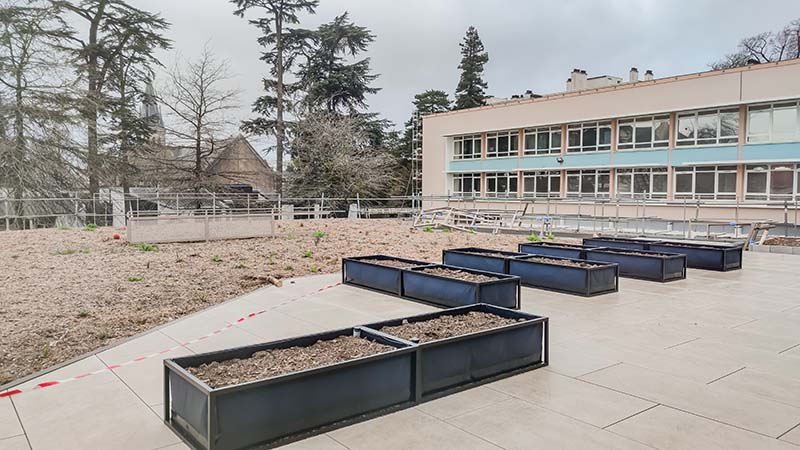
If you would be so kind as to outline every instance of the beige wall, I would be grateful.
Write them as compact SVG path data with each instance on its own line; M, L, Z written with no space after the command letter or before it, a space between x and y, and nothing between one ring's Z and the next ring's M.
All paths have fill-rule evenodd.
M723 71L708 72L634 83L627 83L612 87L553 95L537 99L525 99L514 102L440 114L424 117L423 154L423 195L446 195L447 136L566 123L680 111L800 97L800 59L780 63L757 65Z

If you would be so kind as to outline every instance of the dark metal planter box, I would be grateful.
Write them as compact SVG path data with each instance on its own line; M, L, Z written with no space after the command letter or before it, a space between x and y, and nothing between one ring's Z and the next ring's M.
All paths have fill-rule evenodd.
M733 270L742 268L742 260L743 244L696 244L692 243L663 241L650 244L650 249L654 251L677 253L685 254L687 258L687 264L689 268L723 271Z
M600 248L600 246L541 242L535 242L531 243L525 243L519 244L518 248L521 253L545 256L550 256L577 259L586 259L586 251L590 249Z
M662 282L686 279L686 255L673 253L665 253L652 251L603 248L605 249L595 249L587 251L586 258L595 261L605 261L619 264L619 276Z
M400 268L386 266L363 261L368 259L391 260L396 260L412 264L416 266L429 265L431 263L383 255L374 255L370 256L343 258L342 263L342 282L345 284L350 284L373 289L397 295L401 295L401 284L402 280Z
M316 433L341 421L356 419L388 408L407 406L416 400L416 349L405 342L359 327L226 350L164 361L165 391L165 422L195 448L209 450L238 450L260 445L267 445L312 431ZM247 357L261 350L311 345L319 340L327 340L346 335L360 336L396 347L396 350L327 366L237 385L213 389L189 373L185 368L216 361Z
M650 250L649 246L651 245L652 241L628 238L605 237L601 236L600 237L588 238L583 238L583 246L599 247L618 248L634 250Z
M459 249L453 249L443 250L442 260L444 264L452 266L462 267L489 272L507 274L508 272L508 261L510 257L523 256L523 253L477 248L461 248ZM506 256L489 255L491 254L502 254Z
M567 258L547 257L549 258L592 263L598 265L593 267L566 266L558 264L530 260L538 256L531 255L510 260L509 273L520 277L522 285L527 286L586 296L593 296L618 291L619 268L617 264L604 262L581 260Z
M524 319L524 321L501 327L445 339L418 344L417 401L423 401L442 396L484 382L548 365L548 347L549 341L548 318L541 317L484 304L479 304L368 325L364 327L381 331L383 327L400 325L405 321L413 323L427 320L444 315L466 314L472 311L486 312L513 319Z
M445 265L431 265L402 270L402 296L447 308L483 303L514 309L518 309L520 304L520 281L518 277L505 274L493 273L460 267L456 267ZM440 267L482 275L495 276L497 280L482 282L475 282L446 277L420 272L423 268L434 268Z

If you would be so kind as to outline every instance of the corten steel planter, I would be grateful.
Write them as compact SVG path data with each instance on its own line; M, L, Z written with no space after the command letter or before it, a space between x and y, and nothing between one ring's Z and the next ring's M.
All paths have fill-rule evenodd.
M391 260L395 260L408 263L417 266L430 265L431 263L383 255L374 255L370 256L344 258L342 261L342 283L347 284L356 285L396 295L401 295L401 268L391 267L363 261L368 259Z
M586 296L594 296L618 291L619 268L618 264L599 261L581 260L568 258L548 257L553 259L566 260L575 262L596 264L592 267L565 266L560 264L531 260L540 256L529 255L511 260L509 266L509 273L520 277L523 286L538 288Z
M522 253L469 247L471 248L448 249L443 251L442 262L447 265L474 269L488 272L508 274L508 258L525 255ZM492 254L501 254L505 256L497 256Z
M440 340L420 343L417 347L417 401L424 401L439 397L486 382L548 365L549 324L548 318L483 304L473 305L366 325L365 328L380 331L383 327L400 325L405 321L413 323L427 320L444 315L466 314L473 311L485 312L523 321L505 326Z
M686 255L673 253L666 253L653 251L601 248L586 251L586 259L616 263L619 265L619 275L624 277L663 282L686 279Z
M558 243L536 242L531 243L523 243L518 246L520 253L568 258L577 259L586 259L586 251L590 249L602 248L598 246Z
M736 243L693 243L673 241L660 241L662 242L650 243L650 249L654 251L686 254L687 260L687 264L689 268L722 271L734 270L742 268L742 254L744 244Z
M481 303L515 309L519 309L520 303L520 281L519 277L498 273L493 273L466 268L446 265L430 265L402 270L402 297L416 300L442 307L449 308ZM438 267L462 271L475 274L496 277L494 281L476 282L447 277L421 272L422 269Z
M360 327L352 328L180 358L164 360L164 417L166 423L196 449L211 450L235 450L261 446L272 446L313 433L319 433L348 421L356 421L388 409L408 406L416 400L416 349L407 343ZM311 345L319 340L327 340L346 335L359 336L395 347L392 351L327 366L221 388L212 388L184 369L209 362L248 357L259 350Z
M598 247L618 248L634 250L649 250L649 247L653 241L630 238L607 237L601 236L600 237L588 238L583 238L583 246Z

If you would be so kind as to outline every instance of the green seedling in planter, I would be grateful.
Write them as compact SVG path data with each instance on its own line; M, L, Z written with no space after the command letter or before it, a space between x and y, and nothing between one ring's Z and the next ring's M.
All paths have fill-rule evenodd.
M141 243L139 244L134 244L133 246L141 251L148 252L155 252L159 251L159 250L158 246L150 244L145 243Z
M309 250L307 250L303 252L303 258L310 258L313 254L313 252Z
M319 231L315 231L313 235L314 241L315 246L317 246L326 235L326 233L318 230Z
M213 262L218 263L223 261L223 260L220 256L216 255L211 258L212 263Z
M98 227L97 224L91 223L88 224L87 223L83 229L85 231L93 231L97 230Z
M541 239L539 235L533 234L527 237L527 239L528 241L533 242L539 242Z
M546 237L547 239L553 241L551 240L555 240L555 235L552 233L548 233Z
M144 277L142 276L132 276L128 277L128 279L129 282L138 282L143 281Z

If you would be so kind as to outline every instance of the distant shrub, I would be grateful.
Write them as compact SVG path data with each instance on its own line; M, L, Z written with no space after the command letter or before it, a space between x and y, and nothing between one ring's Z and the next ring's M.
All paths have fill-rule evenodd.
M83 229L85 231L93 231L97 230L98 227L97 224L91 223L87 224L86 224Z
M138 282L143 281L144 277L142 276L129 276L128 279L129 282Z
M313 235L314 241L315 246L317 246L326 235L326 233L318 230L319 231L315 231Z
M159 250L158 246L150 244L144 243L141 243L137 244L133 244L134 247L142 251L149 252L158 252Z

